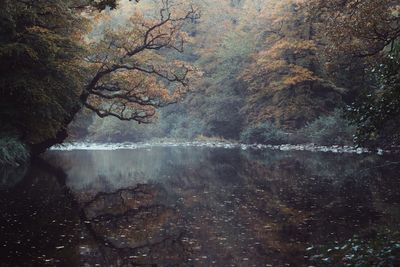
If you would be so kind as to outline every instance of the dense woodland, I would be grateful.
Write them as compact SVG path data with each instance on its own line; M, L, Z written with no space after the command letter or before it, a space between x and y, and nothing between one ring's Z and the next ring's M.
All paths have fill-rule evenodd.
M168 138L191 139L202 137L216 137L250 143L315 143L327 145L356 145L375 148L399 149L400 138L400 3L396 0L192 0L97 1L93 0L1 0L0 21L0 163L22 162L31 154L38 154L55 144L70 140L111 141L141 141L153 138Z

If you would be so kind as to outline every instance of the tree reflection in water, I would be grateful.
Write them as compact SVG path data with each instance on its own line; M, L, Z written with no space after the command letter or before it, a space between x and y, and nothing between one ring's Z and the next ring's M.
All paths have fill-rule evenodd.
M82 205L86 218L85 222L90 230L90 232L95 239L103 248L103 252L107 257L108 266L115 262L122 266L139 265L150 265L156 262L161 262L165 265L176 265L184 262L188 255L187 250L183 242L184 230L182 219L180 215L175 208L162 204L165 193L152 186L144 185L139 185L130 189L121 189L111 193L97 193L94 198Z
M266 151L262 152L202 148L154 148L149 150L91 152L87 151L65 152L52 152L46 155L46 160L52 164L35 162L23 181L9 189L3 189L0 208L2 232L7 233L0 248L10 266L32 262L60 266L153 266L266 266L310 266L308 247L339 243L356 234L369 238L382 229L392 229L399 225L399 167L394 158L388 157L323 154L324 153ZM17 244L15 239L25 243Z

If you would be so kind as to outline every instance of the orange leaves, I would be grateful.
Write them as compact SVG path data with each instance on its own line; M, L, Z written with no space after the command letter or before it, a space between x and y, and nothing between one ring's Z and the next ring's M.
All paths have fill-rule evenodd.
M307 20L307 11L302 6L308 1L286 0L281 1L273 0L267 2L258 19L258 35L262 41L260 50L254 54L252 62L242 73L240 78L246 82L248 91L244 111L247 115L247 123L251 124L260 122L271 121L281 127L295 128L306 122L297 114L301 113L307 113L307 109L319 109L319 103L312 103L320 100L309 99L325 80L323 69L318 59L320 47L320 42L316 41L314 34L314 22ZM316 106L309 107L309 102Z
M254 63L250 64L247 70L243 72L241 78L245 80L249 85L249 89L264 96L282 90L288 89L298 84L319 80L317 76L310 68L313 64L318 48L315 42L310 35L312 25L306 21L305 10L300 8L305 1L289 0L284 1L270 1L265 5L269 8L263 9L260 19L264 23L264 28L260 28L261 32L260 35L264 35L264 47L261 51L254 55Z
M321 36L327 39L330 45L326 51L328 55L334 58L340 55L346 54L354 56L359 56L363 57L376 55L380 52L389 44L400 37L400 18L399 13L400 5L398 1L392 0L366 0L362 1L354 0L345 1L333 0L312 0L307 5L310 11L310 18L316 18L320 21L319 30Z
M183 52L183 47L190 37L183 31L183 27L198 17L197 11L191 6L184 5L184 0L164 0L135 5L129 17L124 11L115 11L105 12L103 19L96 18L99 23L88 38L91 54L85 59L93 72L93 78L87 87L88 99L86 106L97 113L100 117L113 116L123 120L135 120L141 122L150 122L155 113L156 108L164 106L177 101L189 90L189 82L197 73L196 69L181 61L173 60L171 51Z
M313 72L306 68L296 65L289 65L289 74L283 77L283 85L288 87L297 85L298 84L306 82L314 81L318 80L318 78Z
M271 48L264 53L264 55L271 58L272 59L280 59L284 57L286 55L290 54L293 56L301 56L311 52L313 52L317 50L317 48L314 41L313 40L289 39L285 38L278 41L274 44L273 44Z
M266 90L265 93L270 92L274 92L278 90L282 90L300 83L318 80L316 75L309 69L303 65L313 58L312 53L317 50L315 43L311 40L282 39L273 44L273 45L265 50L258 53L255 57L255 63L251 64L247 70L243 73L242 78L250 84L250 88L259 88L256 90ZM265 85L260 88L260 82Z

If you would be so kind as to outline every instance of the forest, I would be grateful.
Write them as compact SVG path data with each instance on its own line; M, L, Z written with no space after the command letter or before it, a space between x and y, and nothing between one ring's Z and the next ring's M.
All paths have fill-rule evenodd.
M83 267L184 266L272 266L276 267L347 266L400 267L400 0L0 0L0 267L31 266Z
M353 145L376 148L398 149L400 141L400 75L400 4L393 0L330 0L326 1L316 0L227 0L219 1L203 0L121 1L65 0L47 1L2 0L0 44L1 76L0 80L1 162L18 162L43 152L53 145L67 140L116 141L141 141L156 138L190 139L209 138L236 140L246 143L313 143L329 145Z

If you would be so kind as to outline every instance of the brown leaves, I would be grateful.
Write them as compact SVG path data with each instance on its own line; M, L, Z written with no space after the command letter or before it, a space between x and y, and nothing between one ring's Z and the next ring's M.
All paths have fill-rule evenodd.
M260 94L265 95L293 87L298 84L318 80L317 76L309 67L314 59L317 48L315 41L305 34L310 26L304 19L304 14L292 8L298 7L299 1L285 1L285 4L281 3L270 3L273 7L274 13L269 13L271 16L264 16L262 20L270 22L270 25L281 28L272 31L268 29L268 34L265 41L265 48L254 56L254 63L250 65L248 69L244 71L242 78L248 82L251 90Z
M140 122L149 122L154 115L157 108L176 102L189 90L189 81L197 75L196 69L181 61L171 60L170 50L182 53L184 44L189 40L188 35L183 31L183 27L198 17L198 12L194 7L182 1L166 0L154 3L149 10L147 5L137 6L132 17L116 23L112 13L105 14L103 19L95 18L104 24L94 28L94 33L89 44L92 54L85 59L92 68L94 77L86 88L88 101L85 106L94 111L101 117L113 116L123 120L136 120ZM157 6L157 16L154 16L150 10L154 10Z
M329 43L326 49L327 54L333 58L344 53L359 57L365 57L377 55L380 52L389 44L400 37L400 17L398 11L400 7L399 1L387 0L367 0L363 1L353 0L346 1L332 0L327 1L313 0L307 4L311 18L316 18L320 21L319 30L322 37L327 39Z

